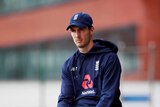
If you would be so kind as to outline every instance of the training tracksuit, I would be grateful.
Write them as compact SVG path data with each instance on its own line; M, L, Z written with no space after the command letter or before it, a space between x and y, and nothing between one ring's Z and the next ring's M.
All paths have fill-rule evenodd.
M59 96L58 103L57 107L122 107L121 101L119 100L120 94L119 85L120 87L121 66L119 60L117 56L118 48L112 43L108 41L100 40L94 40L94 45L92 49L87 53L85 54L81 53L78 51L65 62L62 68L62 77L61 92Z

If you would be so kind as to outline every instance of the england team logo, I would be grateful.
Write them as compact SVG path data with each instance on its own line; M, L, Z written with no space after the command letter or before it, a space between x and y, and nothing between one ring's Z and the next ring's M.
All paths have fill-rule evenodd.
M99 69L99 61L100 60L96 61L95 66L95 71L98 71Z

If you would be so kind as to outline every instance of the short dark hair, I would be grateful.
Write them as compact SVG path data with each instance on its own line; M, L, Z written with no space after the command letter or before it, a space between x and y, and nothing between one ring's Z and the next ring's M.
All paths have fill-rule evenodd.
M94 26L88 26L88 29L91 30L91 28Z

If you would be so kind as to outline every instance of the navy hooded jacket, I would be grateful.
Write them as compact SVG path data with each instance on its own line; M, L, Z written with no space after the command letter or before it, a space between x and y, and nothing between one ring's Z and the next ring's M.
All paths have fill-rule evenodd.
M119 91L120 82L121 70L121 66L119 60L117 56L118 48L112 43L108 41L98 40L94 40L94 45L92 49L87 53L83 54L78 51L65 62L62 69L62 79L61 92L59 96L58 103L57 107L122 107L121 102L119 99L120 95L120 89Z

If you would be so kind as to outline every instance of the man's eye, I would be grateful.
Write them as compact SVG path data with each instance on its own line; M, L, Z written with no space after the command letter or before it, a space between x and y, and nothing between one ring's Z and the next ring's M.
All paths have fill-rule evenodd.
M71 32L75 32L75 30L71 29L70 30Z

